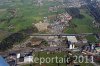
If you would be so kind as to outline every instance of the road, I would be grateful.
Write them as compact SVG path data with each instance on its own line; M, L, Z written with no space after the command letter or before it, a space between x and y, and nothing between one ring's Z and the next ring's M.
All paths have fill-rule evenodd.
M35 36L76 36L89 35L93 35L93 33L88 33L76 34L65 34L61 33L63 34L36 34L30 35L34 37Z

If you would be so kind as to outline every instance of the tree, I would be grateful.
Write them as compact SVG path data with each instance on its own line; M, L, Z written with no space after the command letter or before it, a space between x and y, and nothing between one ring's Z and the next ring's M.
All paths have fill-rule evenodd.
M65 9L71 16L76 17L80 15L80 10L77 8L71 7L73 8L67 8Z
M0 43L0 50L3 51L8 50L6 49L12 48L15 43L17 42L21 42L25 37L26 36L21 33L15 33L11 35L6 38L2 41Z

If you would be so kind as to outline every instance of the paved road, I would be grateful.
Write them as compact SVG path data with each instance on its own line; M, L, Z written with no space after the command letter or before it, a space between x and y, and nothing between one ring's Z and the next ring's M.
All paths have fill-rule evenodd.
M84 33L80 34L34 34L30 36L76 36L89 35L93 35L93 33Z

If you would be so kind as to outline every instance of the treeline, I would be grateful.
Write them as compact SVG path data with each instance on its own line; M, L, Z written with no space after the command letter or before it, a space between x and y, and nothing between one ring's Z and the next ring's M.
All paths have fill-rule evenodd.
M81 13L80 15L80 11L79 8L72 7L70 8L65 8L66 11L72 16L76 18L83 18L84 17Z
M20 43L22 41L27 37L31 35L33 33L37 32L38 31L35 27L31 27L26 29L25 29L11 35L4 39L0 42L0 51L4 51L13 47L13 45L17 44L15 43Z
M6 38L2 41L1 40L0 46L0 50L3 51L13 47L13 45L17 42L23 41L22 40L26 37L21 33L15 33Z

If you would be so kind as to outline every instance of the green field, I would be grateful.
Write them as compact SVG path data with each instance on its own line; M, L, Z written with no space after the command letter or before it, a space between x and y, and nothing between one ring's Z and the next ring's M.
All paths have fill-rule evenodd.
M88 35L90 36L86 36L86 37L89 42L96 42L97 40L95 36L93 35Z
M52 2L44 1L44 5L42 6L38 6L34 4L31 3L32 0L26 1L28 0L23 0L25 1L21 0L24 2L20 2L20 0L16 1L18 0L15 0L15 1L7 6L6 7L4 12L3 9L4 11L3 7L0 12L0 19L6 19L11 16L11 12L10 14L6 9L10 9L8 8L13 9L17 10L16 11L16 15L18 16L10 20L12 21L9 22L5 21L1 23L0 24L0 29L1 29L13 32L17 32L23 29L25 29L31 26L33 26L32 23L36 23L43 20L45 16L46 17L51 16L51 15L55 15L61 13L63 13L65 11L62 9L57 10L57 12L49 12L49 7L54 6L60 5L60 3L58 2ZM10 28L10 29L7 27L11 26L14 28Z
M72 23L76 24L77 26L75 29L76 32L79 33L91 33L93 31L92 28L92 19L93 21L92 17L91 17L88 15L84 13L81 14L84 15L84 18L80 19L74 18L72 21Z
M63 52L59 53L60 52L57 53L53 52L55 53L47 54L47 52L38 52L40 53L36 53L35 57L39 57L39 58L43 57L44 58L48 58L46 57L52 58L57 56L58 57L65 57L63 56L67 54ZM58 64L56 63L45 63L46 66L56 66ZM66 66L64 63L59 65L63 66ZM55 62L57 61L55 60L54 60Z
M64 32L68 34L76 34L75 30L72 28L66 28Z
M66 29L65 33L71 33L69 34L78 33L87 33L100 32L100 29L95 28L92 26L94 26L92 22L93 22L93 17L88 14L87 13L87 12L83 10L84 11L82 11L79 13L85 17L81 18L73 18L71 22L71 24L73 24L77 26L75 27L70 27Z
M13 0L15 1L11 0L12 1L14 2L8 3L4 3L1 5L0 6L0 30L5 31L7 31L9 33L15 33L22 30L32 27L34 25L31 23L38 23L39 21L43 21L44 19L44 17L48 17L50 16L59 14L65 12L64 9L58 9L57 12L51 12L47 9L49 9L49 7L53 6L51 7L55 6L60 5L62 4L58 2L49 2L46 0L42 3L44 3L43 6L37 6L36 3L32 2L34 0ZM11 18L12 13L8 11L8 9L12 9L16 10L16 16L9 21L10 16ZM0 40L4 39L7 35L8 37L8 34L6 33L0 32ZM3 21L1 23L1 20L5 20Z

